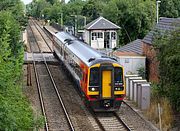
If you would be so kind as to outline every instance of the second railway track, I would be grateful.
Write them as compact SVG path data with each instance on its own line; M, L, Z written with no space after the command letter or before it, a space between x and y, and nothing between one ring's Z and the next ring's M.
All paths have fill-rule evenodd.
M41 103L42 111L45 118L45 130L70 130L74 131L74 128L71 121L59 92L57 89L56 85L53 78L47 63L39 46L38 45L38 43L35 37L31 37L29 40L30 47L32 51L32 55L34 58L32 47L32 43L34 44L36 43L44 60L43 63L44 64L39 64L34 61L33 62L37 85L40 99ZM31 30L31 34L32 32L33 33L32 29ZM32 34L30 35L33 36Z
M52 38L51 40L48 34L47 34L45 30L44 31L42 27L41 29L41 27L37 21L36 20L32 20L33 23L37 30L41 36L41 37L49 48L49 50L52 54L53 51L52 46Z

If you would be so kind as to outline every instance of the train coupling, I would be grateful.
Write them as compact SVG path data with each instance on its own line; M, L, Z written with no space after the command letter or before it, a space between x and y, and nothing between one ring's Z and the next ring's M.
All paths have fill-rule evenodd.
M103 104L105 108L109 108L111 105L111 101L109 100L104 100Z

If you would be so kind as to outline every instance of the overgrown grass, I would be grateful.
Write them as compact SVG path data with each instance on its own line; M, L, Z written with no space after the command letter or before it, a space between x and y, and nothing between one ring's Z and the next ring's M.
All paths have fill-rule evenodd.
M148 116L149 120L153 121L154 122L159 126L160 125L159 121L158 104L159 102L160 106L161 113L162 125L162 129L166 131L167 130L168 130L172 127L174 118L173 117L173 111L170 101L166 98L168 97L165 97L161 96L161 93L159 93L158 87L157 85L153 85L152 89L151 102L150 108L148 110L146 114Z

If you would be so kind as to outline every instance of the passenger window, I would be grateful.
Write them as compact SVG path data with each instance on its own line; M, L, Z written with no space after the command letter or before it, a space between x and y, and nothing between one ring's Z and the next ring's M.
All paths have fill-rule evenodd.
M99 68L97 67L93 68L91 68L90 73L89 87L90 86L99 86Z
M121 67L115 67L114 72L114 83L124 84L123 83L123 72Z

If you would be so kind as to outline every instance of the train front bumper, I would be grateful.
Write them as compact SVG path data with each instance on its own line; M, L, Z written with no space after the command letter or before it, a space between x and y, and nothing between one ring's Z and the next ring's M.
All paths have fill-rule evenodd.
M89 101L90 107L94 110L92 111L99 112L101 111L102 112L110 112L119 110L120 106L121 106L122 100L107 99L100 99L102 100L97 100Z

